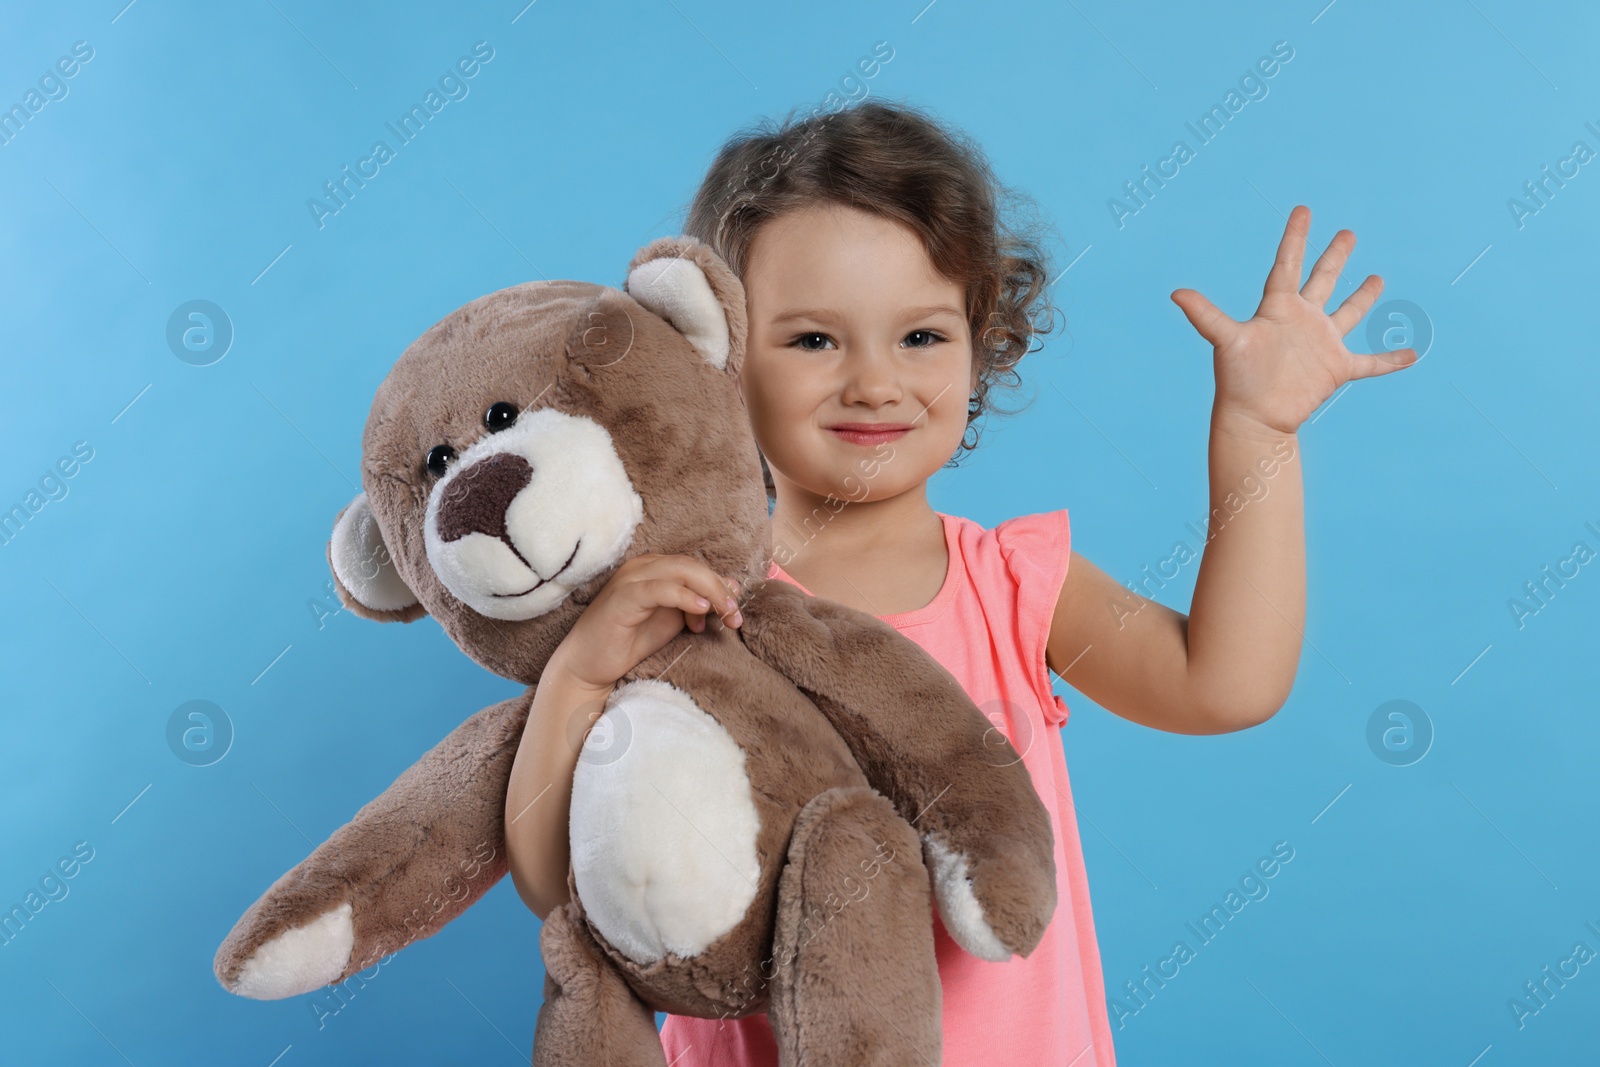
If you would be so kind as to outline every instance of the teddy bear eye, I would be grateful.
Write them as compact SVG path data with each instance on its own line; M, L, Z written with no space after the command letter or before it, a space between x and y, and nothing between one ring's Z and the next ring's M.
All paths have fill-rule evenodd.
M514 423L519 413L518 409L514 404L502 401L494 403L486 412L484 420L486 428L491 432L498 432L507 428Z
M437 477L442 477L457 457L457 452L453 447L447 444L441 444L430 449L425 458L425 466L430 473Z

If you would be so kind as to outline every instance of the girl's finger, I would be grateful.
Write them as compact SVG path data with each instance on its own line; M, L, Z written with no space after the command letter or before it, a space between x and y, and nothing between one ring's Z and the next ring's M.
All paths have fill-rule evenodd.
M696 568L682 581L675 584L683 603L693 604L693 610L701 614L714 613L724 625L736 627L743 621L736 600L729 594L722 579L707 567L702 574L698 568L705 566L693 560ZM674 585L674 579L658 579Z
M714 610L709 600L687 586L673 584L668 580L663 580L673 601L669 606L679 608L683 613L685 625L693 632L701 634L708 626L707 613Z
M1306 283L1300 290L1301 295L1319 308L1323 307L1331 296L1337 279L1355 244L1355 235L1349 229L1341 229L1334 237L1316 262Z
M1277 252L1275 261L1264 286L1264 295L1277 291L1293 292L1299 290L1304 250L1309 230L1310 210L1303 205L1297 205L1291 212Z
M1197 331L1215 347L1221 347L1232 335L1239 325L1196 290L1184 288L1173 292L1170 297L1180 308Z
M1365 378L1390 373L1413 365L1419 358L1414 348L1402 348L1376 355L1352 354L1350 380Z
M742 621L739 605L740 592L737 581L719 575L708 567L705 567L705 595L712 600L713 609L724 624L737 627Z
M1382 278L1376 275L1369 275L1357 289L1348 296L1330 316L1341 337L1348 334L1370 310L1383 288Z
M631 583L629 592L634 604L642 613L647 615L658 607L675 608L687 613L704 613L712 609L712 604L695 590L672 578L650 578Z
M742 622L736 595L729 591L727 580L696 561L697 566L688 583L700 596L710 601L710 609L725 625L736 626Z
M709 600L709 609L715 612L724 623L737 626L742 619L736 617L738 609L736 600L729 592L723 578L703 562L693 557L681 555L659 556L646 568L642 569L641 582L666 582ZM673 607L673 600L657 601Z

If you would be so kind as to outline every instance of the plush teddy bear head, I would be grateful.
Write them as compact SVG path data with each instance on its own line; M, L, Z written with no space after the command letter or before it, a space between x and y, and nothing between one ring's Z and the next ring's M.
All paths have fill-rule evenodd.
M691 238L656 239L632 259L623 290L574 280L518 284L471 301L432 326L403 353L377 391L363 434L362 491L337 517L327 553L341 600L357 614L382 621L410 621L430 613L467 654L488 669L527 685L536 682L555 647L622 560L642 553L695 554L717 571L749 583L764 579L770 549L761 465L737 384L746 331L743 286L707 245Z

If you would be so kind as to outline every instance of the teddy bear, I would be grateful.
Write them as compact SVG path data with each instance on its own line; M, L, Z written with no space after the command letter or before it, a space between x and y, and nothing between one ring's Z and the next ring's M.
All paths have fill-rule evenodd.
M259 897L220 944L213 971L228 992L264 1000L289 997L342 981L452 921L505 875L506 786L535 690L551 654L621 562L639 553L690 554L739 581L743 624L682 631L617 682L591 726L571 786L569 900L546 916L538 936L546 974L531 1054L534 1065L665 1067L653 1012L729 1018L767 1012L784 1064L909 1064L939 1058L941 997L932 932L933 909L962 949L993 962L1033 951L1056 907L1052 832L1046 811L1015 751L935 659L880 619L767 577L772 548L761 462L737 385L747 334L743 285L711 247L691 237L660 237L634 254L621 288L570 280L526 282L475 299L438 321L406 349L379 386L362 435L362 491L336 515L326 555L342 602L364 619L408 622L430 614L469 657L527 690L473 714Z

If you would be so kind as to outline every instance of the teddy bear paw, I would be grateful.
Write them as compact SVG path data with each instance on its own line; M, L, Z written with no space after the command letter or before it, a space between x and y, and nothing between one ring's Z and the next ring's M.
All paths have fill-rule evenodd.
M935 897L941 919L952 939L977 958L1001 963L1011 957L1011 951L996 934L985 917L983 906L976 897L968 870L967 858L933 837L926 840Z
M314 990L337 980L346 969L354 944L352 904L344 902L304 925L287 929L265 942L248 957L233 978L223 983L230 992L250 998L268 1000L285 998Z
M924 835L925 858L939 915L950 937L970 954L987 961L1004 962L1014 955L1028 955L1037 946L1054 912L1056 901L1053 866L1033 864L1008 850L986 851L980 846L975 855L968 855L938 834Z

